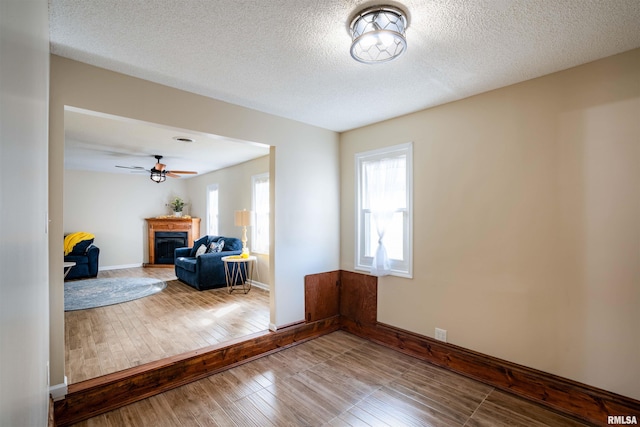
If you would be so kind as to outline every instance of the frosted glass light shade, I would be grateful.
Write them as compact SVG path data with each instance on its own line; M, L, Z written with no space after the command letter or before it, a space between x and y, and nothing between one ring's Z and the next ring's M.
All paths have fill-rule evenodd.
M166 174L153 168L151 171L150 179L155 182L158 183L164 182L166 179Z
M401 10L390 6L380 6L362 10L353 20L350 26L352 35L351 56L356 60L363 63L380 63L390 61L401 55L407 48L405 33L407 22L405 15Z

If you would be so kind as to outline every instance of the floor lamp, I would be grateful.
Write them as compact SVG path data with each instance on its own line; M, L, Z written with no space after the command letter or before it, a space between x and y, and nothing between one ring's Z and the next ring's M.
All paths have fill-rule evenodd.
M240 211L235 211L235 225L241 227L242 227L242 242L243 246L242 251L242 257L249 257L249 251L247 247L247 227L251 225L252 212L245 209Z

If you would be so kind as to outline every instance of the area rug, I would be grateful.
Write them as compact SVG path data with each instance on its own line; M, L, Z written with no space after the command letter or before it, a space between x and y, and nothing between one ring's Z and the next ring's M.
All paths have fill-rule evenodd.
M160 292L166 287L166 283L158 279L148 278L122 277L124 278L102 278L65 282L64 297L65 307L65 311L71 311L99 307L121 303L145 297Z

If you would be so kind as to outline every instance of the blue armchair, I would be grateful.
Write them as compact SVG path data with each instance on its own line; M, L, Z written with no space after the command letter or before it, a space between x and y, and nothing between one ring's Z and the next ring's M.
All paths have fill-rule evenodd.
M65 262L74 262L77 264L71 268L65 278L65 280L68 280L84 278L92 278L97 277L99 268L99 256L100 250L97 246L93 245L93 239L86 240L75 245L71 253L63 257Z
M237 238L218 236L205 236L195 241L193 248L176 248L174 260L175 274L179 280L199 290L204 290L226 286L223 257L233 255L240 255L242 251L242 242ZM207 248L211 248L211 243L219 243L220 240L224 240L224 244L220 252L209 252L196 256L196 253L202 244Z

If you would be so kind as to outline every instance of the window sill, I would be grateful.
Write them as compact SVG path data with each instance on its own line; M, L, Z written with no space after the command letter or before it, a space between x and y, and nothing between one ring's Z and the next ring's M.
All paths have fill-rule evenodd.
M413 279L413 277L412 273L403 271L394 270L392 269L388 276L392 276L409 279ZM370 272L371 267L369 266L356 266L354 269L357 271L365 272L365 273L370 275L373 276ZM380 277L386 277L384 276L377 276Z

